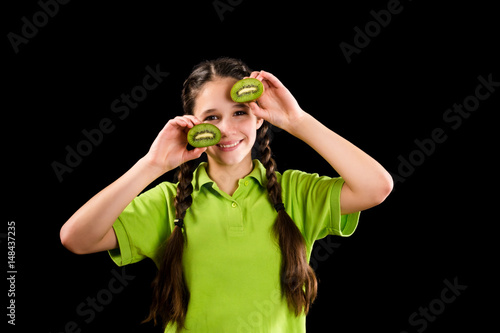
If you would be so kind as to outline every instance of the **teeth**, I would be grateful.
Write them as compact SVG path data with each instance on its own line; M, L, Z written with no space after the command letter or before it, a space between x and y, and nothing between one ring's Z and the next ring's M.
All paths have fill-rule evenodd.
M239 141L233 144L227 145L225 145L219 144L218 146L222 148L229 148L234 147L239 144Z

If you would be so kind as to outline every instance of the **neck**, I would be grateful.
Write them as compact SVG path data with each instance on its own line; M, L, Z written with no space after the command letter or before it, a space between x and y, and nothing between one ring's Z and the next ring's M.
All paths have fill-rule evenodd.
M253 163L251 158L245 159L241 162L237 164L233 165L222 165L209 160L211 159L209 157L207 172L209 176L217 185L219 189L231 196L236 190L238 186L238 180L243 178L249 174L253 169Z

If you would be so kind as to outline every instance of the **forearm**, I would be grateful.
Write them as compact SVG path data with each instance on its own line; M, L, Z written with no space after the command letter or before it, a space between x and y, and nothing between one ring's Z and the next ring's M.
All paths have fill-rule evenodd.
M340 203L342 214L358 211L372 207L382 202L392 189L393 183L390 174L375 160L358 148L323 125L313 117L302 110L296 100L284 85L271 73L261 71L252 73L251 77L261 80L265 86L265 92L259 99L259 104L250 102L250 108L254 115L267 121L274 125L283 129L306 143L314 149L338 172L345 182L341 190Z
M148 165L144 158L137 162L134 166L118 179L94 196L77 211L73 215L63 226L60 233L62 243L74 252L92 252L92 248L97 245L110 230L114 222L129 203L148 185L160 175L160 171Z
M383 195L392 188L392 179L387 171L374 159L357 147L322 124L309 114L305 113L298 122L293 123L300 126L294 126L288 130L293 135L305 142L321 155L339 174L354 194L365 197Z

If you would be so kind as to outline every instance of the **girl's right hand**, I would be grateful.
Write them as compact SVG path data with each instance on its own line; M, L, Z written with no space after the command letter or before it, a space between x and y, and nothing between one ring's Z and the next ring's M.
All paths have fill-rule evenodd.
M201 148L196 148L192 150L187 150L187 132L194 126L202 122L192 115L186 115L177 117L168 121L155 140L145 158L148 164L154 168L159 170L162 174L174 169L183 163L200 157L202 153L206 151L207 147Z

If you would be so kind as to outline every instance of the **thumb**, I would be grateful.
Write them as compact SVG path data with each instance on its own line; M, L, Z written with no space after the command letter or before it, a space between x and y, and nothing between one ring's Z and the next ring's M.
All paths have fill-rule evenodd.
M255 101L253 101L248 104L251 111L256 117L261 118L265 118L262 116L265 116L265 113Z
M207 149L207 147L202 147L204 148L196 148L192 150L187 151L184 156L185 158L184 162L185 162L199 158Z
M262 109L259 105L259 104L254 101L255 102L250 102L249 105L251 111L257 118L262 119L268 122L273 123L272 118L271 120L271 115L268 110Z

